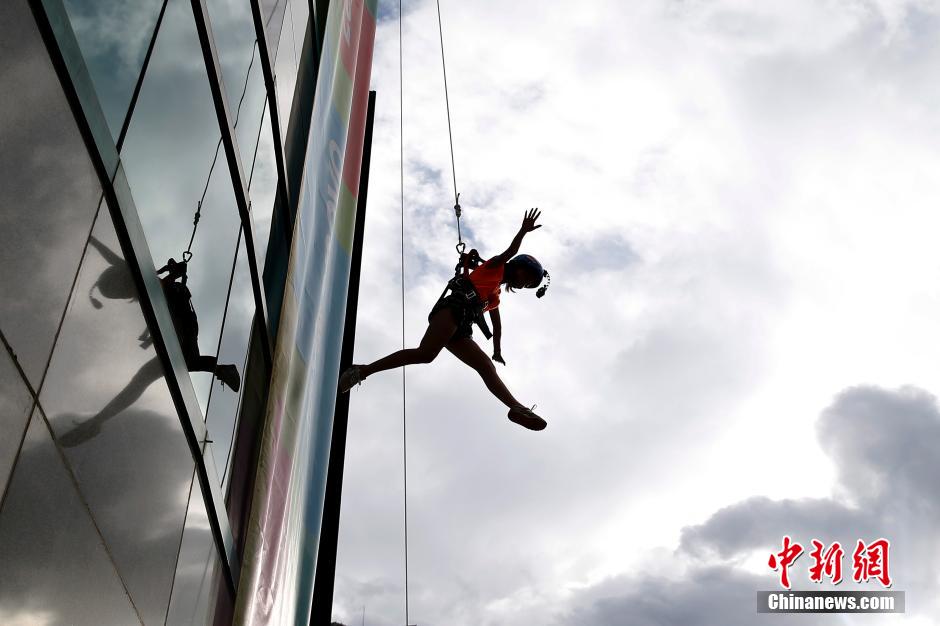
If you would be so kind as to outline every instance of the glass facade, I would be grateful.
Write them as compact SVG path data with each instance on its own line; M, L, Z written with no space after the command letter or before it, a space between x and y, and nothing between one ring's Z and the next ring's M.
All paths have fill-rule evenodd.
M374 16L374 2L294 0L5 0L0 3L0 90L15 97L0 98L0 417L0 624L180 624L280 623L289 612L305 624L317 538L325 472L323 449L329 438L349 262L348 226L356 218L355 183L324 208L289 189L325 189L324 168L343 166L327 148L363 141L355 104L363 84L353 48L338 66L340 21ZM275 561L291 580L263 581L272 570L258 544L284 548ZM346 94L322 90L311 66L345 78ZM260 586L286 608L277 614L252 605L262 597ZM265 527L272 512L303 526ZM304 358L277 374L277 362L296 352ZM292 464L289 489L280 490L284 462ZM327 14L334 46L328 51L311 44L329 39ZM347 108L336 124L336 101ZM290 302L282 325L281 299Z

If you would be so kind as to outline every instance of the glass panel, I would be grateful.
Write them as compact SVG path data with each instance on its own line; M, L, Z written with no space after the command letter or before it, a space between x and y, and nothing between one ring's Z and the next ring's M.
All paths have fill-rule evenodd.
M181 544L171 600L166 622L167 626L188 626L196 624L231 623L231 608L233 604L230 591L224 581L221 562L211 530L203 496L198 481L194 479L190 495L189 508Z
M38 388L101 195L99 182L26 0L7 0L0 3L0 94L0 133L0 253L0 326L32 384Z
M308 0L290 0L290 5L293 33L293 42L295 58L299 66L306 34L309 11L308 4Z
M290 0L284 25L281 46L279 50L276 67L277 79L276 83L278 98L279 118L282 135L286 136L289 123L300 59L302 52L307 24L308 10L307 0Z
M6 350L0 344L0 502L1 502L28 420L33 404L32 397L27 387Z
M279 122L283 143L285 139L289 123L289 118L298 68L297 57L293 37L292 7L288 5L283 23L281 40L274 65L276 89L278 105Z
M279 43L285 11L287 4L287 0L259 0L263 21L264 19L267 40L269 51L269 58L275 58Z
M183 278L173 281L170 274L163 274L180 341L202 410L205 411L215 369L213 356L218 344L229 278L234 260L240 222L224 151L219 148L220 134L189 1L170 1L122 153L122 160L154 261L160 267L172 259L179 262L192 237L192 258L186 270L185 286L191 294L192 314L185 290L180 288ZM201 201L200 219L194 236L193 220Z
M130 602L97 532L56 450L40 413L35 411L0 514L0 624L69 624L93 626L139 624L140 620Z
M275 158L275 150L270 117L266 106L263 112L263 120L258 138L254 155L248 174L249 195L253 217L255 253L257 258L259 274L263 271L271 227L271 223L277 187L277 170Z
M266 95L249 0L207 0L207 6L212 24L218 58L221 66L226 93L235 128L243 166L248 162L253 151L254 142Z
M266 93L264 85L263 74L257 46L254 46L251 66L248 74L241 77L242 82L238 85L240 100L233 106L236 137L240 151L242 166L246 173L252 157L257 139L258 132L266 102Z
M222 336L218 352L218 363L224 366L233 365L243 374L252 322L255 310L247 252L245 247L241 241L232 280L232 285L227 306ZM239 407L241 394L232 390L226 386L219 385L213 387L210 398L206 421L213 456L218 475L225 475Z
M108 212L102 208L78 276L75 295L69 305L39 398L84 498L134 602L146 623L162 623L165 617L185 515L187 497L194 463L139 304L137 290L123 256ZM95 284L106 286L94 301L86 296Z
M117 139L127 113L129 104L164 0L136 0L132 2L103 2L99 0L62 0L66 10L113 137Z

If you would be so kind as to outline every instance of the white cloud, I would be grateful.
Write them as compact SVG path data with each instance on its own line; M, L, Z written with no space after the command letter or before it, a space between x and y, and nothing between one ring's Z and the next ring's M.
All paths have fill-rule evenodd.
M911 619L935 617L940 606L937 601L938 581L933 563L940 552L940 536L936 531L940 504L934 483L940 464L934 452L940 443L940 416L935 397L913 387L890 391L872 387L859 387L843 391L818 420L820 441L838 465L840 480L830 497L776 500L756 496L720 509L702 524L684 529L678 551L663 558L662 569L672 569L668 576L640 571L612 578L579 593L558 623L571 624L750 624L774 618L755 615L753 604L756 590L777 588L776 574L765 566L757 574L744 564L748 556L764 558L778 550L784 534L808 548L813 538L827 545L838 540L848 553L843 560L844 580L839 590L879 589L878 583L857 584L852 579L851 550L858 538L868 542L884 536L890 540L889 565L893 590L905 591ZM790 577L794 590L815 588L807 578L808 556L791 567ZM799 457L781 450L780 463L799 464ZM844 617L828 616L829 622L814 616L814 623L844 623ZM898 616L880 616L880 623L899 621Z
M543 208L545 227L528 237L523 249L542 259L554 278L547 298L509 294L503 305L506 382L522 401L535 402L551 424L542 434L528 433L510 423L475 375L445 353L433 365L408 369L411 621L426 624L545 624L581 590L626 571L679 541L681 529L734 501L828 498L840 467L816 443L814 416L836 390L862 383L931 388L940 341L936 233L938 88L931 75L938 62L938 6L923 2L589 2L573 7L526 3L442 3L459 185L472 244L486 255L502 251L528 205ZM403 611L400 374L377 375L353 391L335 613L353 622L366 604L367 623L399 622ZM406 342L418 342L427 314L455 262L450 163L434 3L415 3L405 18ZM384 20L378 29L374 80L378 101L356 358L367 362L399 347L398 23ZM789 450L801 463L781 464L767 449ZM746 572L721 571L728 580L749 580Z

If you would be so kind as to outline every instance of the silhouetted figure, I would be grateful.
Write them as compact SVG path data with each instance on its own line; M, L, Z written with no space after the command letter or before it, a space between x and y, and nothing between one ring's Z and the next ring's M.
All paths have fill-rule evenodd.
M95 288L104 298L131 302L138 299L138 292L128 271L125 260L93 236L89 236L89 242L108 263L109 267L100 274L98 279L89 290L88 297L95 309L101 309L104 304L94 296ZM152 345L152 339L146 327L138 338L141 348L145 349Z
M237 367L233 364L218 365L216 356L201 355L198 344L198 319L192 304L192 295L186 284L187 261L177 262L171 258L166 265L158 270L158 274L167 274L160 279L189 372L190 371L212 372L221 382L236 392L240 389L240 377Z
M103 298L111 299L133 301L137 299L137 290L128 272L125 260L91 235L88 244L95 248L109 265L99 276L98 280L93 284L89 291L89 298L94 308L101 309L103 304L93 296L96 287Z
M505 364L501 351L501 322L498 309L501 286L505 284L509 292L524 288L539 289L536 296L541 297L548 286L538 287L548 274L534 257L524 254L517 255L525 234L540 228L536 223L540 214L535 208L526 213L520 229L506 250L469 271L468 262L479 258L475 250L461 257L465 275L453 278L428 316L428 327L417 348L402 349L369 364L355 364L346 369L339 378L338 389L342 394L374 373L413 364L431 363L444 347L478 373L491 393L509 408L508 419L530 430L543 430L547 422L517 400L502 381L493 363ZM489 312L493 327L494 354L489 358L472 338L472 326L477 323L488 339L491 335L483 320L483 312Z
M163 368L158 357L155 356L142 366L123 389L94 416L86 420L78 422L76 426L59 437L60 444L66 447L74 447L98 435L102 425L108 420L122 412L133 404L144 392L148 387L163 376Z
M212 373L236 393L240 387L240 375L234 364L218 365L216 357L200 355L198 344L198 321L191 302L191 293L186 285L186 262L178 263L172 258L157 274L167 273L160 280L189 371L203 371ZM74 447L96 436L104 423L133 405L152 383L164 376L164 370L158 357L154 356L139 369L123 389L94 416L81 422L75 421L75 427L60 436L59 441L64 447ZM134 301L137 297L137 291L127 272L125 260L92 236L88 242L96 248L110 265L100 276L89 292L89 297L95 309L103 309L103 304L92 295L95 287L104 298ZM153 341L146 329L139 338L142 350L148 348Z

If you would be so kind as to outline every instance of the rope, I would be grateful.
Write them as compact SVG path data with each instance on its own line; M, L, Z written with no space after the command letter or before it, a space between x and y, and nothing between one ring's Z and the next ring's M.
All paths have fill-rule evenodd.
M188 262L192 255L191 249L193 245L201 215L201 209L207 193L213 171L218 159L219 154L222 143L222 138L220 135L201 196L197 204L197 209L194 215L193 222L193 228L189 242L187 247L183 254L183 260ZM237 126L242 105L246 95L250 74L255 58L255 52L258 47L257 38L253 45L252 54L246 75L241 95L237 106L235 119L233 124L233 128Z
M463 252L465 245L462 241L462 237L460 224L461 210L459 202L459 193L457 189L456 173L453 142L451 116L449 104L449 94L447 82L446 63L444 49L444 41L440 8L440 1L436 0L439 29L440 42L445 98L448 126L448 133L452 166L452 170L455 199L454 211L455 211L458 240L458 252Z
M404 137L403 59L403 23L402 0L399 0L399 71L400 93L400 158L401 252L401 304L402 326L401 331L402 349L405 349L405 286L404 263ZM404 535L405 597L405 626L410 626L409 598L408 551L407 443L407 401L406 368L402 366L402 427L403 435ZM437 0L437 7L441 53L448 127L448 132L455 199L454 207L458 238L457 250L462 253L465 247L462 238L460 221L461 211L457 187L451 118L444 49L444 41L439 0Z
M403 37L402 0L399 0L399 67L400 89L400 193L401 215L401 305L402 325L401 329L402 349L405 349L405 301L404 248L404 159L403 126L404 107L403 100ZM404 528L405 604L405 626L409 626L410 622L409 610L408 537L407 458L406 368L402 366L402 420L403 442Z

